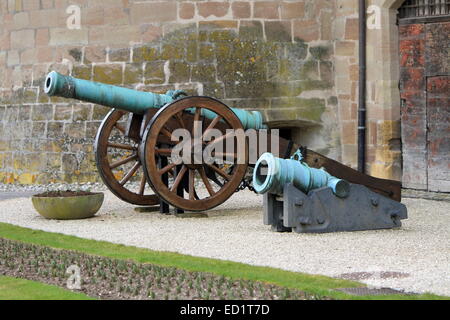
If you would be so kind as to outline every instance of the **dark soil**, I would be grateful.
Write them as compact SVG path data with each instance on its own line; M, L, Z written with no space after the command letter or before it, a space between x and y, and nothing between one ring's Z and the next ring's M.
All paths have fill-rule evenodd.
M310 295L298 290L285 288L261 282L233 279L202 272L191 272L175 268L146 264L140 264L135 262L88 255L72 251L60 250L17 242L0 238L0 275L26 279L66 288L71 274L66 273L69 267L78 266L81 271L81 291L89 296L107 300L199 300L311 300L324 299L324 297Z
M80 191L53 191L51 192L47 192L40 194L34 196L37 197L44 198L59 197L73 197L90 196L98 194L99 193L95 193Z

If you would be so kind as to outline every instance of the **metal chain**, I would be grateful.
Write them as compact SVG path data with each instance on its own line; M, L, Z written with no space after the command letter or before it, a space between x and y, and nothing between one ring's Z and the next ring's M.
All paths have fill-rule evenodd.
M244 179L239 187L236 192L239 192L244 190L248 188L250 191L255 193L256 195L257 193L252 184L252 177L249 177Z

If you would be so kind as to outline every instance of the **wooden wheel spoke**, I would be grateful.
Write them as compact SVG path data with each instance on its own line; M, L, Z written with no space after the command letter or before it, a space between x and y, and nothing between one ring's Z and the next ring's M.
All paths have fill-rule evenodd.
M171 142L172 137L172 133L166 128L164 126L161 130L161 133L165 136L170 139Z
M202 134L203 133L199 131L200 127L199 129L201 114L202 109L198 107L197 106L194 118L194 122L193 127L192 137L197 137L197 136Z
M177 113L175 116L175 117L178 122L180 126L180 128L186 129L186 127L184 123L184 121L182 117L182 115L180 115L180 113ZM181 113L182 114L182 111Z
M178 165L173 163L168 165L167 166L157 172L161 175L163 175L167 173L171 174L173 177L173 174L172 169L176 167Z
M124 136L126 131L125 128L123 126L118 123L115 123L114 127L120 131Z
M186 166L183 166L179 173L178 174L173 185L171 189L171 192L176 192L182 181L188 169Z
M146 183L147 182L146 179L145 173L143 173L143 177L142 175L140 186L139 193L142 197L144 195Z
M155 150L156 154L166 156L171 156L172 154L173 149L172 151L172 149L164 148L160 148Z
M217 124L223 119L221 116L217 116L210 124L206 130L204 131L201 141L203 141L205 136L210 130L214 129Z
M216 152L215 152L213 156L214 158L224 160L231 159L236 160L238 157L239 156L235 153Z
M221 169L213 165L210 165L208 164L206 165L218 174L228 181L231 181L232 177L226 173Z
M212 146L216 144L220 143L230 138L235 136L235 134L234 132L230 132L212 141L208 144L208 146Z
M204 184L208 191L210 195L210 196L214 196L216 194L210 182L209 181L204 168L202 167L199 171Z
M133 155L125 159L118 161L114 163L110 166L111 169L115 169L125 164L135 160L138 160L138 155L136 154Z
M195 170L189 170L189 198L190 200L194 200L196 199L195 184Z
M119 183L123 186L134 176L137 171L141 166L141 165L140 161L133 166L133 167L127 174Z
M110 143L112 142L108 143L108 147L111 148L121 149L124 150L137 151L137 148L130 145L123 144L119 143Z

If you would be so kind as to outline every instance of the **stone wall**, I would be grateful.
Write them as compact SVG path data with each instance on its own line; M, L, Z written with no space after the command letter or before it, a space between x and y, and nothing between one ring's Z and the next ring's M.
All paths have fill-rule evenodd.
M93 142L97 128L108 109L100 106L47 97L41 87L45 75L52 70L82 78L154 92L164 92L170 89L185 89L191 93L216 97L230 106L263 111L272 127L289 127L296 141L351 166L356 166L357 94L358 66L358 22L356 1L350 0L221 1L117 0L4 0L0 5L0 183L46 183L56 181L80 182L98 180L94 163ZM399 162L390 146L397 136L398 109L391 113L396 95L383 95L387 82L377 76L379 65L373 65L369 73L368 97L369 117L369 162L374 175L399 179ZM73 3L81 8L81 30L67 29L67 7ZM368 34L375 47L376 39L388 29ZM369 59L378 60L384 56L369 55ZM377 149L383 157L377 159Z
M104 107L56 98L49 99L42 90L43 80L48 71L54 70L80 78L155 92L164 92L170 89L185 89L191 93L216 97L232 106L263 111L273 127L308 127L323 138L318 150L338 157L339 133L337 128L332 129L322 124L329 121L337 123L336 110L337 99L334 95L334 69L332 59L334 52L332 26L336 1L165 1L107 0L103 1L81 0L76 1L56 0L10 0L1 2L0 75L1 99L0 182L29 184L58 181L79 182L96 180L97 176L94 164L93 139L101 120L109 110ZM66 25L68 15L65 8L76 3L81 9L81 30L69 30Z

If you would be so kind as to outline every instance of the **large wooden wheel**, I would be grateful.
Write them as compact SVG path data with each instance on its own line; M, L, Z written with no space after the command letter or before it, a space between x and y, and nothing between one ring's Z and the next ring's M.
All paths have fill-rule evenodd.
M149 123L143 136L144 142L141 146L142 161L147 178L154 191L159 197L172 206L182 210L198 212L211 209L225 202L235 193L245 176L248 165L248 148L242 124L233 111L221 102L208 97L190 97L178 101L161 109ZM180 141L173 141L173 134L178 129L184 129L193 140ZM207 159L203 157L205 149L209 152ZM167 179L170 172L175 172L172 179ZM161 159L164 159L165 166L161 168ZM216 135L207 139L214 130ZM221 143L225 151L219 152ZM201 137L195 141L193 137ZM230 145L234 147L230 153ZM161 144L164 136L166 141Z
M146 206L158 205L160 202L158 197L152 193L151 188L148 188L146 177L143 171L139 153L139 145L141 141L140 137L129 138L126 134L126 127L131 114L127 112L118 110L112 110L107 116L103 122L98 132L95 144L96 162L99 173L102 179L111 192L124 201L135 205Z

